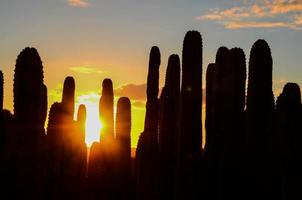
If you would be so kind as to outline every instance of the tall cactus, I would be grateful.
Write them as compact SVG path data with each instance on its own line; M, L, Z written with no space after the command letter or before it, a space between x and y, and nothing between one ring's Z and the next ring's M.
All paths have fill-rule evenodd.
M247 155L245 155L246 161L246 176L247 190L245 195L252 199L262 196L265 199L272 199L272 175L273 171L272 160L272 147L273 133L272 129L274 105L274 98L272 90L272 58L270 49L266 41L262 40L259 40L254 43L250 53L249 68L248 83L247 100L246 115L247 119L246 134L247 143L245 144ZM258 182L262 179L261 183Z
M201 177L199 172L201 159L202 129L202 117L201 119L202 108L202 38L199 32L195 31L188 31L183 41L182 68L181 102L181 118L180 155L180 171L181 169L180 186L179 191L181 191L180 198L187 198L191 199L195 198L199 198L200 192L200 188L198 188L199 182Z
M102 124L101 137L105 139L109 138L113 139L114 137L114 126L113 107L113 99L114 101L113 92L113 85L111 79L104 79L102 85L102 94L99 105L100 119Z
M202 112L202 39L200 33L196 31L189 31L186 35L184 39L183 45L182 64L182 81L181 92L182 114L182 123L181 121L182 129L182 151L187 155L191 153L197 153L201 151L202 137L201 110Z
M160 164L160 174L159 172L160 179L159 183L160 187L160 198L165 199L174 198L175 190L175 184L176 180L175 175L176 171L177 141L177 136L179 117L179 108L180 86L180 60L178 55L173 54L169 58L166 74L165 85L161 92L160 103L159 128L159 142Z
M149 63L147 83L147 100L146 107L145 124L144 131L141 133L136 151L136 185L137 189L136 196L139 199L157 199L158 192L157 188L158 156L158 125L159 103L158 97L159 83L159 77L160 55L159 47L153 46L150 53L149 59Z
M3 84L4 86L3 74L1 70L0 71L0 111L4 110L3 109L3 96L4 98L3 91Z
M214 110L215 108L213 103L215 98L215 94L214 90L215 84L215 65L214 63L210 63L207 68L206 75L206 114L205 121L206 137L206 141L205 150L208 157L208 152L209 154L211 150L211 146L213 138L214 118Z
M74 117L74 113L75 95L75 82L73 77L69 76L65 78L64 82L62 98L62 105L64 108L66 112L66 116L69 121L72 121Z
M300 190L296 183L301 179L302 175L301 169L302 165L302 161L301 157L302 149L300 144L302 127L301 128L302 113L301 94L299 85L295 83L287 83L284 87L282 92L278 98L276 103L277 115L276 131L278 134L278 142L280 150L278 157L282 164L282 177L284 177L284 181L283 188L285 199L301 199L302 197Z
M23 49L19 55L16 62L14 78L14 114L16 119L20 122L25 123L29 126L36 126L40 127L45 125L41 125L42 121L43 120L39 120L40 116L43 116L44 110L42 109L43 105L43 96L41 92L43 93L43 67L41 59L36 49L27 47L28 48Z
M116 138L119 144L119 162L118 160L119 168L119 190L121 199L130 199L131 183L131 134L130 136L131 130L131 105L130 100L126 97L121 97L118 101L117 105L116 120Z
M84 143L85 142L85 138L86 122L86 109L85 105L81 104L78 109L77 118L77 122L79 127L78 128L80 131L80 136L79 134L80 141Z

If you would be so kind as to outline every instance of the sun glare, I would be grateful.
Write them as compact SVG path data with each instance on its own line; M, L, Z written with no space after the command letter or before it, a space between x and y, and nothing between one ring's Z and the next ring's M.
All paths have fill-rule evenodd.
M101 128L102 128L102 125L99 119L99 103L97 99L100 97L97 95L92 95L94 94L91 95L85 95L81 96L78 98L79 104L77 107L81 104L84 104L86 107L86 114L87 112L86 121L86 134L85 141L87 146L90 147L94 141L99 141Z

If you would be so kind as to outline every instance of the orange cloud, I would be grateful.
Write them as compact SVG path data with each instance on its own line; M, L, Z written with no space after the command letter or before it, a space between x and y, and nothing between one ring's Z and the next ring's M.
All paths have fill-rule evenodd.
M146 84L137 84L139 85L133 84L127 84L115 89L114 92L116 96L125 96L131 99L136 100L145 101L146 99L146 88L147 88Z
M287 24L282 22L256 22L246 21L248 22L242 21L238 21L240 22L229 22L224 24L226 29L233 29L250 28L266 28L283 27L287 27L291 26Z
M210 9L208 13L197 17L198 20L207 20L216 21L224 25L224 27L228 29L251 28L278 28L282 27L287 28L298 30L302 30L302 0L270 0L252 1L247 0L243 1L236 1L243 5L224 9Z
M72 6L73 7L88 7L90 5L87 0L67 0L68 5Z
M103 73L104 73L103 71L93 67L77 66L79 67L70 67L69 69L74 72L84 74L100 73L98 74Z

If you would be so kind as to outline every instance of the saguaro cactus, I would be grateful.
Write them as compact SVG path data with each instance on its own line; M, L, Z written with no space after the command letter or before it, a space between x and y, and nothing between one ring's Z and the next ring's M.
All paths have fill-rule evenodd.
M63 106L66 113L66 116L69 121L72 121L74 117L74 113L75 95L75 82L73 77L69 76L65 78L64 82L62 100L62 106Z
M118 160L119 168L119 181L120 179L119 185L120 195L121 199L130 199L131 183L131 134L130 136L131 130L131 105L130 100L126 97L121 97L118 101L117 105L116 120L116 138L118 142L119 152L119 162Z
M158 158L158 124L159 102L158 97L160 56L159 48L154 46L151 49L149 60L148 76L147 83L147 101L146 106L145 125L143 133L141 133L138 144L136 152L136 184L137 190L136 195L138 199L157 199L158 189L157 191L158 184L157 186Z
M81 104L78 109L77 118L78 127L80 130L80 136L79 134L80 141L84 143L85 142L85 138L86 122L86 109L85 105Z
M208 157L211 150L212 139L213 135L214 123L214 112L215 106L214 108L213 104L215 97L214 87L215 85L215 65L214 63L210 63L207 68L206 77L206 116L205 120L206 136L206 143L205 150Z
M259 40L254 43L250 53L248 82L247 101L246 113L247 115L247 121L246 134L247 144L245 145L247 154L245 157L246 158L247 176L246 182L248 183L246 194L249 198L253 199L261 196L265 199L270 199L272 194L272 161L272 141L273 137L272 126L274 103L274 99L272 89L272 58L270 49L265 40ZM253 195L249 194L253 193Z
M202 108L202 39L200 33L196 31L189 31L184 38L182 60L182 74L181 97L181 125L180 148L180 186L179 190L181 194L180 199L186 198L190 199L199 198L200 190L198 187L200 179L199 168L200 170L202 135L202 122L201 118Z
M39 120L40 116L43 115L44 110L40 107L43 107L43 95L40 93L43 92L43 67L42 62L38 53L36 49L27 47L20 53L17 59L15 68L14 81L14 114L16 119L20 122L27 124L27 126L34 126L41 127L42 120Z
M165 86L162 90L160 101L159 129L159 142L160 172L159 174L160 178L159 184L160 186L160 197L163 199L173 199L175 194L176 171L177 141L178 137L177 132L179 129L178 125L179 119L179 108L180 86L180 60L178 56L174 54L169 57L169 59L166 73Z
M202 39L200 33L196 31L189 31L186 35L184 39L183 45L182 66L182 82L181 91L182 113L182 135L181 139L182 143L182 151L187 155L191 153L197 153L201 151L202 138L201 123L202 99Z
M3 84L4 86L3 74L1 70L0 73L0 111L4 110L3 109L3 96L4 98L3 91Z
M278 140L280 151L278 157L282 164L282 175L285 179L283 188L285 199L300 199L302 198L299 186L295 183L301 179L302 175L301 169L302 167L302 161L301 157L302 149L300 144L302 127L301 125L302 115L301 92L298 84L294 83L287 83L284 87L282 92L278 98L276 104L277 112L277 116L276 131L278 134Z
M114 138L114 126L113 107L113 99L114 101L113 92L113 85L111 79L104 79L102 85L102 94L99 105L100 119L102 124L101 137L105 139L108 138Z

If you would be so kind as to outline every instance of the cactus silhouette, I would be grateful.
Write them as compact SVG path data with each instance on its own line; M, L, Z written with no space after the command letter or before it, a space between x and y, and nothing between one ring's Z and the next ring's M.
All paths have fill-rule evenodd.
M74 117L74 112L75 94L75 82L73 77L68 76L68 77L65 78L64 83L63 89L62 102L63 106L66 111L66 116L68 119L68 120L72 121Z
M301 122L302 116L301 93L298 84L294 83L287 83L284 87L282 92L276 101L277 117L276 129L278 134L278 141L280 148L279 156L278 159L281 160L282 166L282 177L284 177L285 182L283 190L286 199L294 199L301 198L300 188L296 184L298 180L302 177L301 169L302 165L302 161L301 156L302 150L301 146L299 142L302 139L300 135L302 128L300 124Z
M259 40L254 43L250 53L249 67L248 84L247 99L246 116L247 120L246 131L246 137L247 143L245 144L247 156L245 154L246 162L246 182L247 184L245 194L247 197L253 199L260 196L264 199L272 199L272 172L273 174L272 165L272 146L273 134L272 129L274 105L274 98L272 90L272 58L270 49L265 40ZM262 179L261 183L258 182Z
M211 146L213 138L214 120L214 110L215 108L213 103L215 98L215 93L214 89L215 85L215 65L214 63L210 63L207 68L206 75L206 115L205 120L206 138L206 142L205 151L207 155L208 158L209 156L210 151L211 153Z
M202 108L202 39L200 33L196 31L188 31L184 39L182 57L182 74L181 97L181 119L180 152L180 186L179 190L181 199L186 198L198 198L201 189L197 187L200 178L200 174L198 169L200 167L202 136L202 122L201 118Z
M158 47L152 46L149 58L149 63L147 83L147 101L146 106L145 125L144 130L141 134L139 138L138 145L136 151L136 187L137 189L136 194L136 198L141 199L157 199L158 191L158 187L157 183L158 179L157 175L158 171L158 126L159 104L158 96L159 78L160 52Z
M3 91L3 87L4 83L3 74L1 70L0 73L0 109L2 112L3 108L3 98L4 96Z
M241 146L244 141L244 118L245 96L245 88L246 72L245 55L242 49L238 48L234 48L229 51L228 56L229 63L224 66L227 68L222 80L222 90L223 94L222 98L223 102L222 111L222 139L223 143L222 150L222 187L222 195L225 199L234 198L240 198L240 196L237 189L240 188L240 171L242 146Z
M84 143L85 142L85 138L86 122L86 109L85 105L81 104L78 109L77 117L78 127L79 131L80 129L80 136L79 134L80 141Z
M100 115L100 119L102 123L101 137L105 139L108 138L114 139L114 126L113 107L113 98L114 100L113 93L113 85L111 80L109 79L104 79L102 85L102 94L99 105Z
M43 86L43 67L41 59L36 49L27 47L28 48L23 49L19 55L16 62L14 78L14 113L15 117L19 122L26 123L26 126L33 127L43 127L44 123L43 120L39 119L42 115L44 117L43 113L45 113L43 102Z
M126 97L121 97L118 101L117 105L116 120L116 138L119 144L118 146L119 148L119 162L118 160L119 168L119 180L120 180L118 189L120 190L120 195L121 199L130 199L131 183L131 134L130 136L131 130L131 105L130 100Z
M166 73L165 86L162 90L160 100L159 135L159 142L160 164L160 179L159 183L160 187L160 197L163 199L175 198L172 196L170 196L175 194L175 182L177 147L177 128L179 113L180 82L180 60L178 56L174 54L169 57Z

